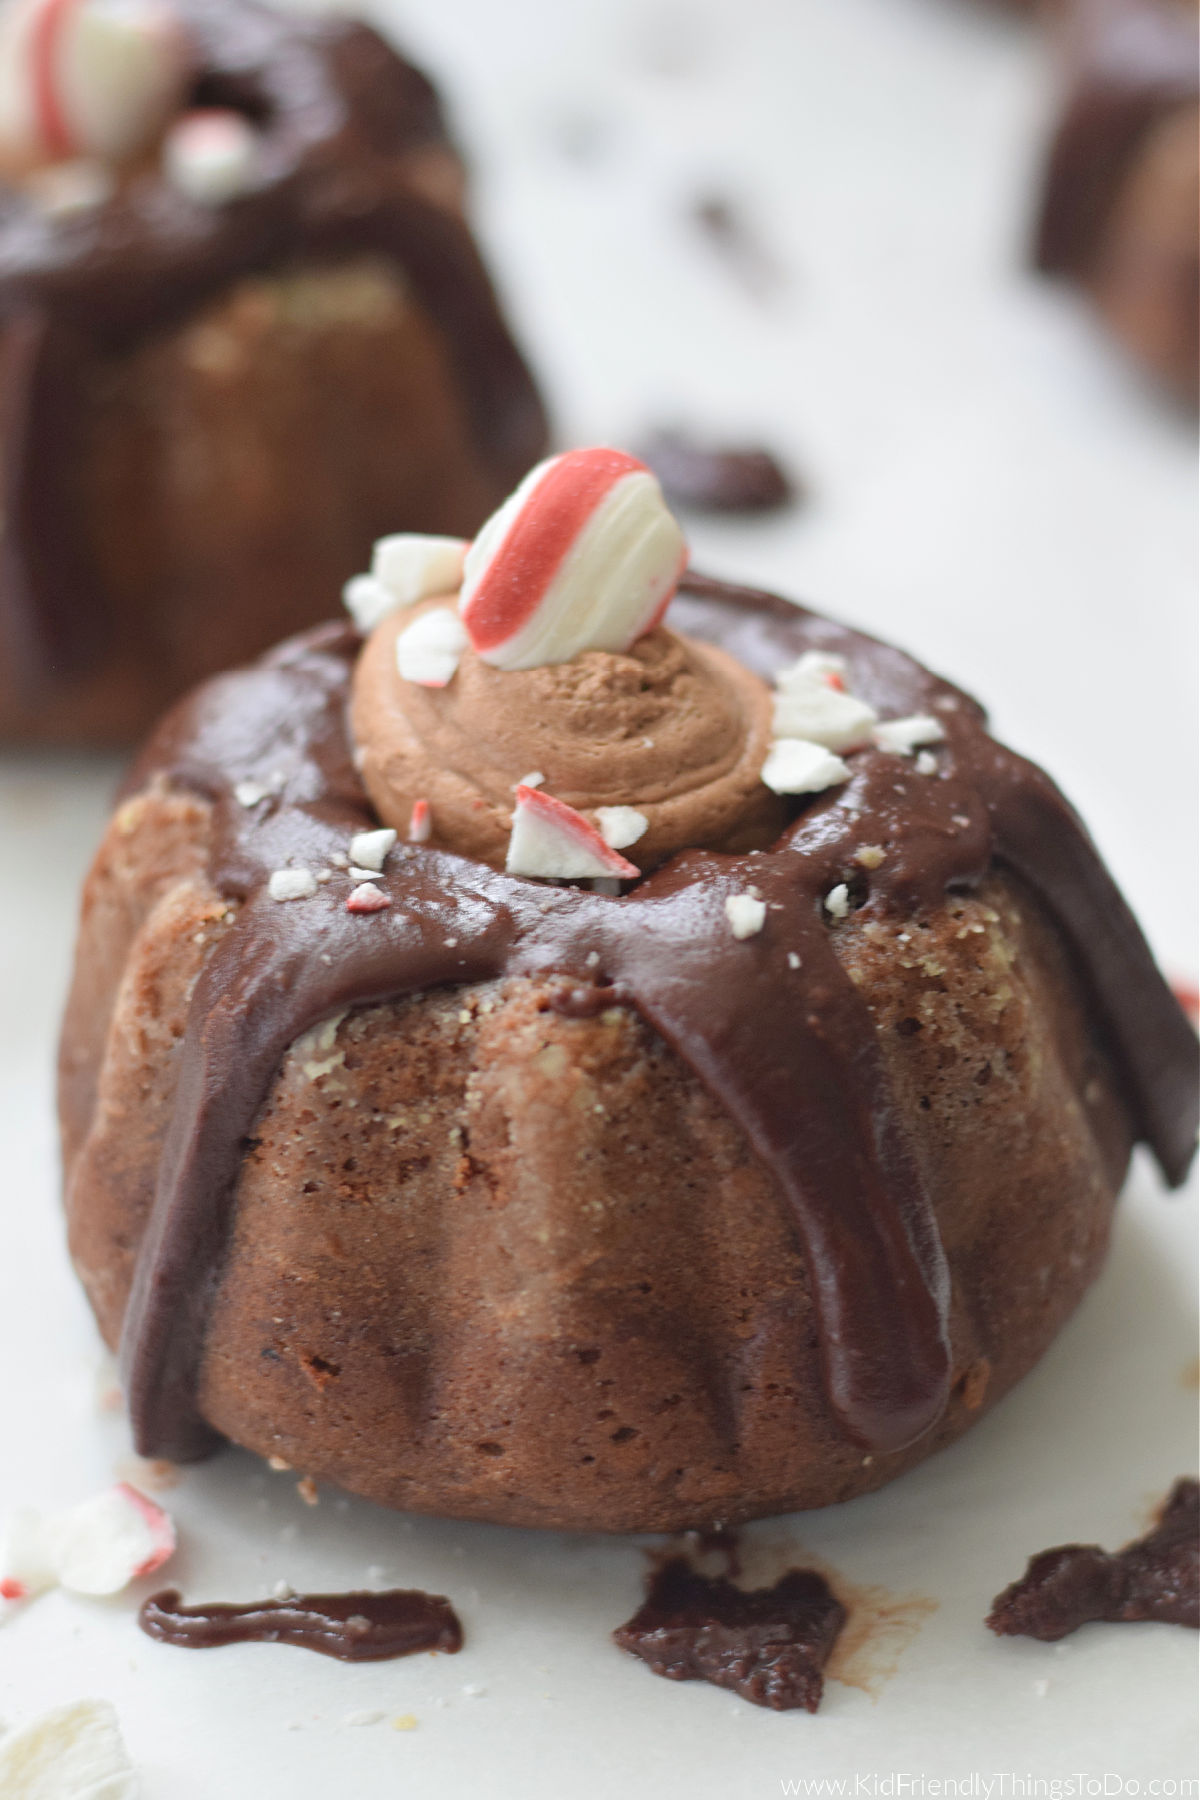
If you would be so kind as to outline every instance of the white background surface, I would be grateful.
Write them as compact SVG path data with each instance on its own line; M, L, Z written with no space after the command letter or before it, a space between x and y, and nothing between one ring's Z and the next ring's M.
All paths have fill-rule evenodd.
M998 731L1048 765L1082 809L1168 968L1194 972L1194 460L1190 428L1123 366L1076 302L1023 274L1020 257L1050 82L1032 32L970 0L406 0L387 13L443 83L480 169L476 208L513 316L552 397L563 441L628 440L661 418L768 439L811 477L812 503L774 523L688 524L700 566L779 587L902 643L992 702ZM234 1451L185 1474L168 1496L185 1544L169 1575L193 1598L255 1598L281 1578L310 1591L381 1581L450 1593L469 1634L463 1655L353 1668L288 1649L253 1647L193 1655L150 1644L133 1626L134 1598L92 1603L51 1594L0 1629L0 1717L10 1722L86 1693L115 1700L151 1800L383 1800L383 1796L764 1800L795 1779L914 1778L1015 1778L1194 1776L1194 1637L1164 1626L1090 1627L1058 1647L993 1640L980 1624L991 1596L1051 1542L1127 1540L1195 1454L1194 1193L1169 1199L1138 1161L1105 1277L1037 1373L968 1439L879 1496L752 1530L767 1574L807 1548L847 1577L938 1602L876 1696L832 1682L820 1715L770 1715L705 1686L669 1686L609 1646L606 1634L637 1604L644 1561L636 1544L405 1519L328 1493L310 1510L283 1476ZM51 1063L79 879L102 826L115 764L12 755L0 762L0 1132L5 1237L0 1262L0 1503L67 1504L128 1470L125 1425L95 1406L96 1338L61 1249L51 1105ZM742 203L781 275L768 299L750 296L687 219L692 199L716 190ZM354 1728L345 1716L378 1707L384 1721Z

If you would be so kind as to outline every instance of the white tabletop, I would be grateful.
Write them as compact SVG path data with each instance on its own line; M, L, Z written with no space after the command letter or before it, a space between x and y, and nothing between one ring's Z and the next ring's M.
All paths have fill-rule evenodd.
M1195 467L1191 427L1126 368L1075 298L1030 278L1020 263L1051 83L1030 28L971 0L399 0L383 14L441 80L477 165L476 211L510 311L554 405L561 441L632 441L660 420L773 444L812 484L809 504L769 522L688 522L695 563L778 588L899 641L991 702L998 731L1047 765L1079 805L1169 970L1194 974ZM849 1793L929 1795L934 1777L975 1778L980 1800L1015 1800L1023 1780L1141 1780L1194 1776L1194 1637L1166 1626L1089 1627L1058 1647L992 1639L980 1622L991 1596L1049 1543L1128 1540L1195 1454L1195 1194L1169 1198L1138 1159L1105 1276L1038 1371L966 1440L883 1493L822 1513L769 1522L746 1534L765 1573L810 1551L849 1579L930 1600L889 1679L876 1641L874 1694L832 1681L819 1716L768 1714L703 1685L667 1685L610 1646L607 1635L637 1604L644 1561L637 1544L408 1519L324 1491L317 1508L241 1452L185 1472L167 1496L184 1543L171 1575L191 1598L254 1598L281 1578L310 1591L385 1581L450 1593L469 1634L462 1655L349 1668L292 1650L253 1646L193 1656L149 1643L131 1622L137 1593L105 1604L50 1594L0 1628L0 1717L9 1723L87 1693L115 1701L150 1800L383 1800L383 1796L765 1800L793 1780L844 1779ZM96 1336L65 1261L56 1193L51 1064L79 879L101 828L117 765L99 758L11 755L0 761L0 1136L4 1152L6 1253L0 1260L0 1351L7 1371L0 1436L0 1504L66 1505L130 1469L125 1424L95 1405ZM766 293L754 292L691 221L694 201L715 194L739 205L774 273Z

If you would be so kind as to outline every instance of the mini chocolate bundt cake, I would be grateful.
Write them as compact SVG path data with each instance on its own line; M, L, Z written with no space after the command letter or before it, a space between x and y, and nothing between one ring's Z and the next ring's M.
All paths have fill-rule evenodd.
M462 214L463 172L430 83L363 24L279 13L245 0L130 0L14 0L0 39L0 473L5 530L0 552L0 739L131 741L186 687L327 616L331 599L388 528L469 536L545 447L545 418ZM146 94L109 93L115 54L93 55L91 31L114 30L113 11L126 21L115 62L130 80L152 49L163 66ZM10 117L23 84L46 110L56 67L64 90L46 116ZM142 132L111 133L132 108Z
M893 648L769 595L685 574L673 598L682 545L648 473L615 452L575 452L540 467L474 542L460 579L413 538L374 585L355 594L360 631L330 623L201 688L168 716L137 762L90 876L62 1049L61 1102L71 1252L107 1342L119 1351L140 1450L192 1459L226 1438L395 1507L528 1525L619 1530L676 1529L825 1504L877 1487L961 1434L1034 1365L1098 1272L1132 1143L1149 1141L1170 1181L1183 1178L1195 1139L1196 1041L1078 819L1043 773L992 740L976 703Z
M1088 293L1105 322L1138 361L1178 395L1194 404L1200 395L1200 21L1195 0L1062 0L1053 10L1063 68L1064 98L1045 169L1035 248L1036 265L1045 272L1075 281Z

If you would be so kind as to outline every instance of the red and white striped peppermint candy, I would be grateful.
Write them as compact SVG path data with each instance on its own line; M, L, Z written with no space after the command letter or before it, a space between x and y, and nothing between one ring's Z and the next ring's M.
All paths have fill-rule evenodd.
M483 528L466 554L459 609L473 648L482 659L506 671L563 663L586 649L624 651L660 620L686 563L686 545L653 474L636 458L610 448L568 451L537 466Z
M184 25L164 0L14 0L0 11L0 166L14 173L77 157L117 163L151 144L180 95L191 60Z
M636 878L641 871L606 843L599 831L577 810L538 789L519 783L515 791L512 827L506 862L506 873L547 879Z

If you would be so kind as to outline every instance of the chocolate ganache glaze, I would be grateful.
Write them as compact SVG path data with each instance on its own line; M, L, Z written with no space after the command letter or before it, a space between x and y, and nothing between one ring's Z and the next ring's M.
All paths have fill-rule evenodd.
M266 890L270 872L290 863L318 868L345 852L348 834L376 824L353 760L345 713L358 636L336 624L291 640L253 666L205 685L169 715L130 775L127 793L160 779L211 799L218 826L209 875L236 915L200 974L190 1006L177 1094L124 1324L121 1359L139 1450L186 1460L206 1453L216 1440L195 1406L196 1375L243 1149L285 1050L305 1030L336 1013L442 985L552 972L575 978L566 1006L629 1004L654 1027L737 1122L787 1198L811 1276L828 1404L851 1438L870 1450L894 1450L925 1434L943 1412L949 1379L946 1264L928 1198L885 1076L868 1006L835 956L822 899L839 882L876 914L914 916L980 881L993 861L1016 871L1036 892L1070 945L1140 1129L1173 1183L1185 1175L1196 1127L1197 1042L1079 820L1046 775L990 738L979 705L899 651L767 594L686 575L668 624L723 649L766 678L808 649L845 656L850 687L886 717L932 712L945 728L935 777L882 750L857 753L849 782L798 802L792 821L767 852L681 852L620 897L510 877L479 862L421 845L398 845L378 881L392 905L371 915L352 914L328 886L303 903L277 904ZM767 904L765 929L745 942L731 935L723 902L752 886ZM885 848L885 860L868 878L852 857L864 840ZM252 808L236 803L234 784L253 780L274 791Z
M461 1624L447 1599L417 1590L357 1591L328 1595L293 1595L286 1599L237 1604L183 1605L178 1590L165 1590L146 1599L138 1613L138 1625L149 1636L161 1642L189 1648L209 1648L244 1642L285 1643L351 1662L388 1660L425 1651L458 1652L464 1643Z
M90 668L108 644L104 600L72 527L71 483L79 446L79 371L91 354L125 348L180 321L240 278L300 263L330 263L373 251L397 263L445 335L481 456L496 469L501 487L515 483L544 443L545 419L528 374L501 318L490 280L461 217L431 192L446 185L430 159L452 157L437 96L429 82L366 26L345 20L282 14L248 0L174 0L195 57L187 105L230 108L251 118L259 135L254 185L220 207L188 198L152 160L124 172L110 199L91 209L56 216L19 189L0 189L0 408L7 451L0 489L6 527L0 549L0 621L27 678Z

